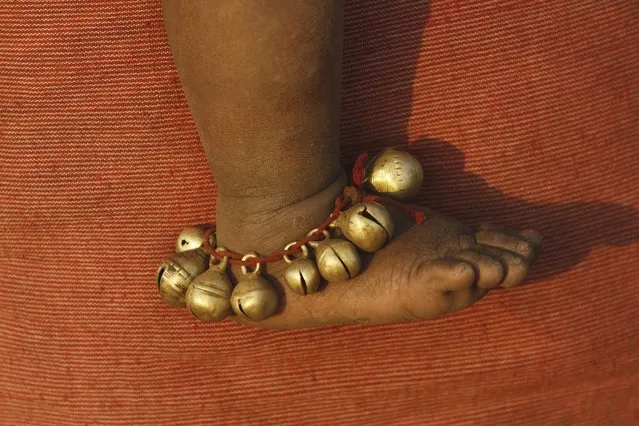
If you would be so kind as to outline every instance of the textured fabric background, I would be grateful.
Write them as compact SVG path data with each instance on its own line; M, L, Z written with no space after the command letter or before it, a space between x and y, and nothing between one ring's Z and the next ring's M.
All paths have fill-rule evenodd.
M158 299L153 280L157 263L172 252L174 237L184 225L214 221L216 187L209 172L168 50L158 1L4 1L0 3L0 421L4 424L179 424L270 425L575 424L626 425L639 423L639 262L639 8L636 1L567 0L563 1L348 1L343 92L343 157L346 164L361 151L411 141L427 172L421 202L471 223L488 220L511 225L538 227L547 238L547 249L526 288L494 293L466 312L429 322L389 326L353 326L301 331L257 331L226 323L218 326L202 325Z

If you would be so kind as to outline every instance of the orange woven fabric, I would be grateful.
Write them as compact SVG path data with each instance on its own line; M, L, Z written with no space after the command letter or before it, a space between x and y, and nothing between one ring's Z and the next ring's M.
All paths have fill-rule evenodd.
M547 248L527 287L492 294L469 310L434 321L390 326L349 326L297 331L258 331L227 323L206 326L163 304L152 280L158 262L173 251L173 237L186 225L214 220L216 192L169 53L157 0L0 1L0 422L4 424L172 424L279 425L459 425L635 424L639 410L639 263L639 34L637 2L573 1L347 1L342 127L344 164L354 161L358 153L409 141L425 168L425 183L420 202L471 223L486 221L537 228L546 236Z

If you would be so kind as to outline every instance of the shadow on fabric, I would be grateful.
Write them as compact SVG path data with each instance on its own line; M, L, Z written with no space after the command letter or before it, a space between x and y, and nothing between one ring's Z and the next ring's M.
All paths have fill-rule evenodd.
M529 279L542 279L567 271L580 263L594 247L607 245L624 246L639 241L639 212L629 205L597 202L578 202L550 204L536 204L505 194L497 188L489 185L481 176L464 170L464 153L451 143L435 140L423 140L417 145L424 170L424 188L420 199L429 207L469 224L484 222L500 224L520 229L532 227L540 231L544 238L544 250ZM455 182L454 191L449 190L449 182ZM455 206L463 199L464 206Z
M404 149L414 150L422 163L425 173L423 189L419 199L424 205L469 224L484 222L501 224L519 229L533 227L541 232L545 240L544 253L531 273L530 279L542 279L567 271L580 263L594 247L605 245L623 246L639 241L639 212L630 206L621 204L593 202L577 202L562 204L535 204L506 194L489 184L480 176L464 170L464 153L451 143L425 137ZM369 153L393 145L407 145L407 128L413 104L413 81L430 9L430 1L411 2L399 1L374 3L346 1L341 118L342 157L345 164L352 164L364 143Z

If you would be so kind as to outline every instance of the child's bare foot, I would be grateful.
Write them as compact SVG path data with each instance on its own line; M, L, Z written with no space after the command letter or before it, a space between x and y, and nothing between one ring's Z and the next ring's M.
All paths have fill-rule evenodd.
M348 281L326 285L320 292L305 296L301 296L287 289L283 282L284 262L269 264L267 268L269 279L279 288L282 299L280 312L266 321L255 323L236 318L240 322L251 326L292 328L351 323L386 323L433 318L463 309L477 301L491 289L516 287L524 280L541 247L541 237L533 230L519 232L497 226L483 226L473 229L426 209L427 221L421 225L415 225L405 213L389 208L396 225L396 235L387 246L373 255L364 256L364 268L360 275ZM343 177L320 193L285 207L261 209L259 201L236 200L218 197L218 243L238 252L256 251L265 253L281 248L289 242L298 239L324 219L331 210L332 202L345 182Z
M345 183L345 177L337 178L340 158L340 90L344 11L344 2L295 1L295 7L274 8L272 2L204 1L182 2L175 0L163 0L168 35L189 103L218 186L216 219L218 243L236 252L265 254L283 248L323 222L333 207L333 202ZM533 231L521 234L497 228L484 228L476 231L427 210L428 220L424 225L414 226L402 213L392 212L398 233L384 249L365 259L362 275L346 282L329 284L323 291L307 296L299 296L286 290L281 284L285 263L268 264L268 273L281 292L281 312L256 326L299 327L358 322L379 323L430 318L459 310L472 304L492 288L517 286L524 279L540 245L540 237Z

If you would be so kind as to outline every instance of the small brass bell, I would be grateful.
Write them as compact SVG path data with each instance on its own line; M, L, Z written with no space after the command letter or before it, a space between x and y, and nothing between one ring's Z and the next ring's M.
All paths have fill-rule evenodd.
M207 226L189 226L182 230L176 241L176 252L181 252L196 249L202 246L206 232L210 228ZM216 246L215 234L211 234L209 242L212 247Z
M305 244L301 246L302 254L299 259L291 260L289 255L282 256L289 265L285 271L284 276L287 286L296 293L303 295L314 293L319 289L321 282L319 271L313 260L308 259L308 249ZM293 241L284 248L287 250L295 244Z
M382 195L386 195L401 200L409 198L417 195L421 187L423 179L423 171L421 165L417 159L407 152L392 149L388 149L383 151L373 158L367 167L365 183L368 189Z
M324 231L325 239L318 242L310 243L315 249L315 256L320 274L325 279L330 282L343 281L353 278L360 272L361 266L361 259L357 249L351 242L340 238L331 238L327 231ZM315 233L314 229L311 233Z
M367 201L362 203L358 203L351 207L338 218L337 222L345 237L347 238L363 251L370 252L374 252L378 250L388 241L392 238L394 231L394 225L391 217L387 209L382 205L374 201Z
M211 266L211 268L199 275L193 280L187 290L185 298L187 307L194 317L202 321L208 322L213 321L221 321L231 314L230 298L233 287L225 271L228 263L228 258L224 256L224 260L218 264ZM222 247L217 250L225 250Z
M253 321L260 321L268 318L277 310L278 304L278 295L276 290L266 279L259 275L260 268L260 264L257 264L254 270L250 274L245 266L240 267L245 278L236 285L231 295L231 306L234 312L238 315ZM252 257L258 257L254 254L248 254L241 259L244 261Z
M160 296L171 305L178 307L185 307L185 301L184 297L188 287L195 277L207 270L209 259L209 254L202 248L193 250L177 253L163 262L158 269L156 276L156 280Z

